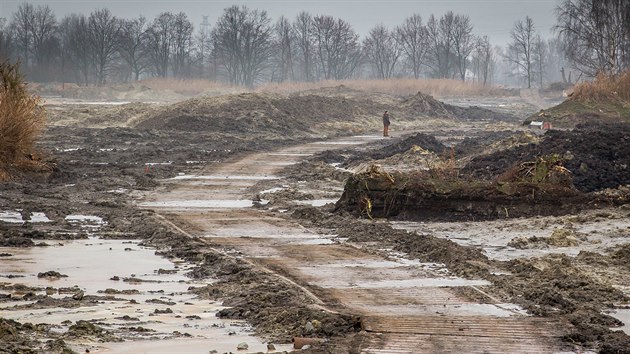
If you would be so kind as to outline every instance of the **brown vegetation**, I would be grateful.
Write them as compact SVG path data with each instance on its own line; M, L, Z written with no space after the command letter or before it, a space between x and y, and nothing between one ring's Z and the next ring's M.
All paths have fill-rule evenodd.
M630 102L630 70L617 75L613 75L601 73L592 81L583 83L576 85L570 99L576 101L589 103L608 102L615 102L617 103Z
M33 159L32 155L34 142L44 125L45 121L45 112L39 104L41 99L36 95L32 95L28 92L22 76L17 65L13 65L5 62L0 65L0 178L7 179L7 174L6 170L8 166L19 164Z

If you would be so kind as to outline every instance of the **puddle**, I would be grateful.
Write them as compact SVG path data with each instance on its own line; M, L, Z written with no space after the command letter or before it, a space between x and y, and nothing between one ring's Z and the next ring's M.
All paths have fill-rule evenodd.
M616 318L624 323L624 326L622 327L617 328L613 328L613 330L621 330L625 332L626 334L630 335L630 309L617 309L608 314L615 318Z
M171 178L173 180L272 180L279 178L276 176L266 176L244 175L235 176L225 175L182 175Z
M274 187L276 188L271 188L266 190L260 191L259 194L267 194L276 193L286 189L286 187Z
M94 230L99 229L108 223L101 218L101 217L89 215L69 215L65 217L66 221L73 224L78 224L81 228Z
M624 233L630 226L630 219L626 218L618 219L590 219L581 223L571 222L572 230L582 235L584 239L580 239L577 246L563 247L548 245L543 242L529 245L529 247L524 249L512 247L508 245L511 240L518 237L525 238L535 237L544 238L550 237L554 230L562 228L570 217L537 217L536 219L528 218L480 222L449 223L437 222L391 222L394 228L430 234L434 236L450 240L460 245L477 247L481 248L490 259L503 261L507 261L519 258L527 258L540 257L548 254L559 253L574 257L582 251L605 253L608 248L627 243Z
M314 279L317 285L326 288L361 288L368 289L391 288L418 288L441 287L482 286L491 284L484 280L470 280L448 275L448 270L435 263L421 263L414 261L403 262L367 259L350 262L339 262L323 264L315 264L298 268L303 273Z
M167 201L145 202L137 204L142 207L157 208L246 208L254 206L255 203L251 200L173 200ZM261 200L258 204L264 205L269 202L266 200Z
M190 269L185 266L179 266L164 258L155 255L155 251L138 245L138 241L106 240L91 238L87 240L63 241L59 247L59 241L50 241L57 246L22 249L18 248L0 248L0 253L9 252L14 256L0 261L2 272L24 276L10 281L43 289L37 292L43 294L45 287L63 288L78 285L86 295L108 296L103 291L107 289L112 293L111 301L104 297L89 306L76 308L12 309L8 307L17 303L3 303L0 309L3 317L31 323L48 323L57 325L56 331L65 328L61 323L66 320L74 321L96 319L105 329L120 333L127 339L144 339L140 341L127 341L120 343L69 343L81 353L88 347L93 352L136 353L140 352L163 353L183 352L192 353L207 353L212 349L220 352L235 351L238 343L247 342L251 351L266 351L266 345L260 340L252 336L250 328L242 321L224 320L216 317L216 312L223 308L220 304L206 300L198 300L195 295L187 293L189 286L203 286L209 282L195 282L184 275ZM55 271L68 276L58 279L38 278L37 273L45 271ZM129 326L139 326L156 331L143 334L131 333L120 329ZM172 338L175 331L190 334L190 339ZM170 308L173 313L155 314L156 309L164 310ZM140 282L122 281L126 278L136 278L144 281ZM73 294L55 294L51 297L64 298ZM128 294L119 294L115 291L133 290ZM136 320L122 320L122 316L128 316ZM118 276L121 280L112 280L112 276ZM22 305L26 302L17 302Z
M17 211L0 211L0 221L2 222L11 223L22 224L26 221L22 217L21 212ZM53 222L46 215L45 213L41 212L31 212L29 223L46 223Z
M1 211L0 214L0 221L8 223L23 223L24 221L20 212L14 211Z

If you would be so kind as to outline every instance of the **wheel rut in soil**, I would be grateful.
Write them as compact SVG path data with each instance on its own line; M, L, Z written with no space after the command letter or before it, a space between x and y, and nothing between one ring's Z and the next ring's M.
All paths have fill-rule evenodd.
M219 249L231 250L249 263L275 273L281 281L287 281L319 299L316 303L327 310L348 312L361 316L364 333L357 349L363 353L433 353L437 352L538 353L562 351L560 338L563 334L557 323L550 320L530 317L511 304L502 304L489 297L482 303L471 301L459 295L462 286L473 290L488 283L484 281L459 278L449 275L441 265L420 263L395 256L386 258L369 253L351 244L334 242L295 223L254 207L250 188L261 180L277 178L283 167L300 161L310 155L330 149L351 147L375 139L363 136L316 143L302 144L269 152L252 154L234 162L205 168L195 175L181 176L164 182L164 187L148 195L141 206L154 209L166 218L173 216L185 222L184 231L190 235L206 238Z

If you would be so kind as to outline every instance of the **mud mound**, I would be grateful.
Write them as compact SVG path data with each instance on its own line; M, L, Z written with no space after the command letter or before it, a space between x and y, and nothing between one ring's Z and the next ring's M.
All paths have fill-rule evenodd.
M284 135L294 132L313 132L316 124L329 121L334 122L352 121L355 117L353 109L353 104L340 97L304 96L288 98L274 95L249 93L245 94L216 97L195 98L166 107L149 116L137 124L137 128L150 129L162 129L186 131L217 131L236 134L255 134L268 133Z
M405 99L400 103L400 108L410 115L414 115L422 117L426 117L450 119L474 121L513 121L517 118L511 115L498 113L487 109L475 106L467 107L454 106L434 99L432 96L419 92L415 95Z
M564 166L572 173L573 183L577 189L586 192L601 190L607 188L616 188L622 185L630 184L630 124L600 124L596 125L582 125L571 131L562 131L554 130L547 132L539 144L529 144L475 158L461 171L475 178L491 179L503 173L513 166L545 155L558 154L564 157Z
M417 94L405 99L401 103L401 108L423 115L444 118L448 118L452 119L456 117L453 111L453 106L444 103L436 100L432 96L418 92Z
M354 154L354 155L346 160L345 165L351 165L357 162L363 162L367 160L379 160L391 157L395 155L403 154L411 149L418 147L437 154L441 154L449 150L447 147L440 142L433 136L421 133L416 134L399 140L394 140L393 143L374 150L366 151Z

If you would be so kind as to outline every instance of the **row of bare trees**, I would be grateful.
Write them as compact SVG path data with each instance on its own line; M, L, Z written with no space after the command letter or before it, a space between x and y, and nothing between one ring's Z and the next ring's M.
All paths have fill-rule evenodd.
M293 19L282 17L274 22L266 12L241 6L227 7L212 27L206 20L197 32L186 14L165 12L150 20L143 17L128 19L117 18L107 9L96 10L88 15L78 14L69 15L57 20L52 10L46 5L21 4L9 20L0 20L0 58L18 60L32 81L69 81L87 85L102 85L108 82L124 82L149 77L203 77L241 85L251 86L264 81L296 81L335 80L357 77L387 79L395 77L425 77L473 80L485 85L494 81L497 73L515 78L528 87L543 85L571 68L592 77L600 71L619 72L630 64L630 0L563 0L558 9L557 39L546 40L538 33L531 18L517 21L511 33L511 41L506 48L493 47L487 37L476 35L469 16L448 12L440 17L429 16L425 23L420 15L414 13L395 28L377 24L362 40L348 22L331 16L300 13Z
M391 29L377 24L362 41L349 23L339 18L302 12L293 20L283 17L274 22L265 11L253 10L241 5L226 8L211 30L206 22L196 34L192 23L186 14L166 12L149 21L143 17L128 19L117 18L107 9L96 10L88 15L72 14L58 20L48 5L21 4L9 20L0 21L0 57L19 60L31 80L40 81L66 80L86 85L136 80L146 77L206 77L249 86L262 81L345 79L358 76L379 78L406 77L432 77L465 79L471 64L482 76L481 82L488 83L492 76L492 49L487 41L472 34L473 27L468 16L449 13L438 19L432 15L425 25L419 15L412 15L400 26Z

